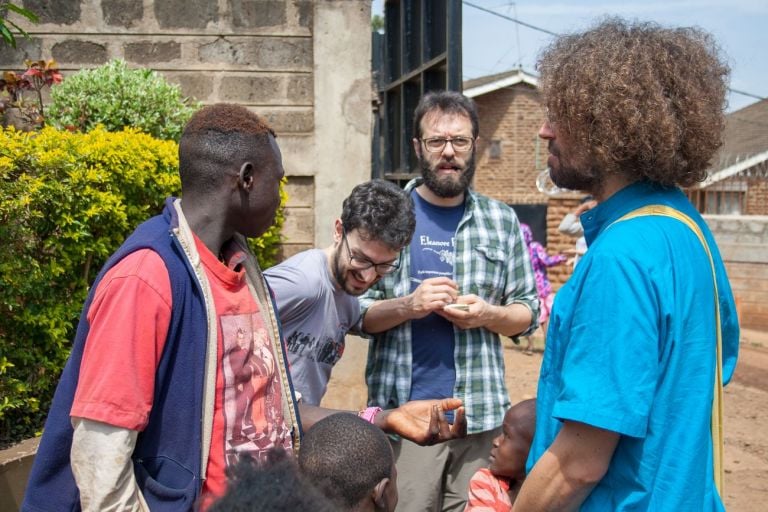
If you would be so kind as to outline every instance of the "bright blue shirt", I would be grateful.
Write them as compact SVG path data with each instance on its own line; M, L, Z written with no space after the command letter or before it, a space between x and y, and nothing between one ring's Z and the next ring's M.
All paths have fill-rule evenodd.
M621 437L606 474L581 506L585 511L626 510L711 511L724 510L714 484L710 422L715 370L715 325L712 274L708 258L696 235L679 220L657 216L645 216L612 224L624 214L648 204L663 204L677 209L692 218L704 232L715 262L722 321L724 382L728 382L735 368L739 335L733 297L719 252L706 224L681 191L642 182L624 188L581 217L590 249L555 298L538 388L536 432L528 461L528 471L554 441L565 419L620 433Z

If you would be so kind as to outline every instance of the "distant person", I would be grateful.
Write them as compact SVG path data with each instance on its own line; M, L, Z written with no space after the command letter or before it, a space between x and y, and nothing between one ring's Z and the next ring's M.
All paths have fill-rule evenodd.
M464 509L469 480L476 470L487 464L487 447L498 433L510 401L504 379L504 359L500 335L517 336L536 329L539 309L534 275L515 212L509 206L472 191L471 185L475 170L476 146L479 132L477 109L472 100L455 91L428 92L415 108L413 145L423 177L411 181L404 188L414 201L417 227L410 245L402 251L398 270L385 276L361 296L364 332L372 335L366 372L370 405L387 409L413 399L455 396L465 400L469 435L448 445L420 447L406 440L392 441L399 471L400 512L417 512Z
M200 496L215 497L224 494L227 470L245 453L257 458L275 446L290 451L299 441L300 431L334 411L297 403L287 370L286 358L268 288L245 238L260 236L271 225L280 202L279 187L285 172L275 134L262 118L240 105L216 104L199 109L189 120L178 143L182 199L168 198L162 213L141 224L100 270L85 303L70 357L59 382L29 479L22 510L58 512L64 510L189 510ZM452 399L415 401L387 411L365 410L365 418L384 430L430 445L465 434L462 408L451 428L443 413L461 406L461 400Z
M567 260L567 257L563 255L556 255L550 256L542 245L533 239L533 232L527 224L521 224L521 228L529 253L536 280L537 291L540 305L539 324L542 334L544 343L546 343L546 332L549 318L555 294L552 289L547 273L547 268L561 264ZM530 356L533 352L533 342L531 334L526 335L527 345L523 352Z
M587 246L582 225L580 221L581 215L590 209L594 207L597 203L591 195L586 195L581 201L579 205L574 212L569 212L562 220L557 229L562 233L577 238L574 248L565 251L565 253L573 256L568 262L575 268L579 260L587 252Z
M412 199L394 183L378 179L357 185L343 202L341 217L335 220L333 230L333 244L326 248L304 251L265 271L265 276L274 293L290 363L290 370L294 385L305 403L319 405L326 391L333 367L343 355L347 331L359 332L361 316L357 297L386 275L397 270L400 250L410 242L415 225Z
M536 416L536 406L535 399L529 399L517 403L506 412L501 433L493 442L493 447L490 453L490 466L477 471L470 481L469 497L465 512L510 512L526 475L525 468L535 428Z
M339 512L338 506L315 487L301 474L295 459L288 452L281 450L269 450L263 460L257 461L248 456L242 457L237 464L227 470L228 483L226 492L208 508L206 512L297 512L301 511L324 512Z
M339 509L348 512L393 512L398 502L397 475L392 449L384 432L352 414L340 413L329 416L318 422L306 432L299 455L299 465L304 475L330 499L338 503Z
M704 181L709 164L722 142L728 69L712 36L696 28L667 28L651 23L608 18L584 32L556 37L539 59L541 93L549 114L538 134L548 143L550 177L558 187L593 194L598 204L581 218L589 250L559 292L554 305L537 392L536 429L528 461L528 474L514 504L517 511L603 510L716 512L725 510L716 483L720 480L722 445L718 438L716 398L734 373L739 345L739 332L734 301L724 265L708 225L680 188Z

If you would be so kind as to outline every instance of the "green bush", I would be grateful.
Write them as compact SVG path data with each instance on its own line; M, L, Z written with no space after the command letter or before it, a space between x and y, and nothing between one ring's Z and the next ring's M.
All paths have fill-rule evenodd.
M138 224L160 211L165 197L179 193L177 144L172 141L161 141L133 129L112 134L100 128L87 133L72 133L48 127L32 133L0 128L0 248L0 351L0 448L33 435L41 429L61 371L68 356L71 342L88 288L101 266ZM264 267L273 265L283 216L279 211L276 224L260 239L251 242Z
M100 124L110 131L119 131L126 127L134 127L162 140L179 140L185 123L199 106L182 97L180 89L177 85L169 84L160 74L148 69L130 69L123 60L114 60L98 68L82 70L64 79L62 83L51 88L51 104L48 109L47 123L58 128L88 132Z

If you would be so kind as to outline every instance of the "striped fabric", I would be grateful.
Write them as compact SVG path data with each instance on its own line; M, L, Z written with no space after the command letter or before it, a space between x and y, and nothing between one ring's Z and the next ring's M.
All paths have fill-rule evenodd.
M488 468L482 468L476 472L470 481L467 505L464 512L509 512L513 509L509 494L510 483L507 479L493 475Z

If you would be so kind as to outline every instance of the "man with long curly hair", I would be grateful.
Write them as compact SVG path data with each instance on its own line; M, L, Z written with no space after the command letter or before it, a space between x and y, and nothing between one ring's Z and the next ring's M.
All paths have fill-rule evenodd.
M528 463L529 473L514 507L521 510L723 510L713 467L714 452L710 426L716 383L718 325L722 334L722 382L727 383L735 369L738 347L738 327L733 297L721 257L706 223L680 190L704 179L710 159L720 145L728 71L711 36L695 28L663 28L654 24L608 19L584 33L560 37L545 50L539 64L543 97L548 113L538 135L548 142L550 175L557 186L591 193L599 203L580 217L590 249L559 293L552 314L537 396L537 427ZM719 300L720 324L716 319L716 296ZM637 209L657 204L652 211ZM711 251L712 265L702 239Z

